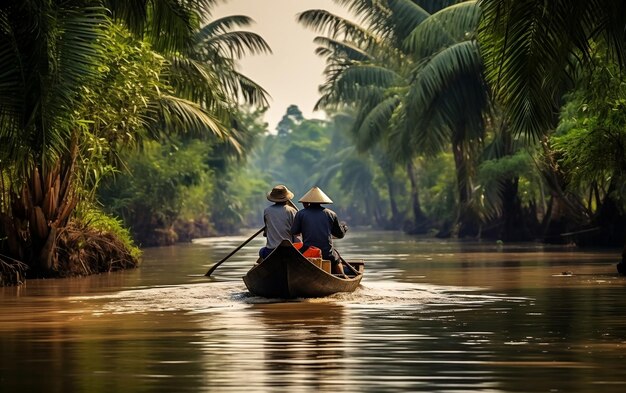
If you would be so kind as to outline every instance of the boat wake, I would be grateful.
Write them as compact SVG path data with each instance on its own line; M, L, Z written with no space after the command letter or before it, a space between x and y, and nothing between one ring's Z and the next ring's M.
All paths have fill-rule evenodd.
M75 303L84 303L94 315L109 314L168 312L204 313L219 312L228 309L246 308L253 304L279 303L283 302L320 303L338 303L355 308L414 309L430 307L438 305L457 305L461 307L473 308L500 302L525 302L529 299L511 297L501 294L490 294L481 288L440 286L427 284L405 283L388 280L363 283L354 293L339 293L324 298L288 300L280 299L269 299L256 296L247 291L244 285L237 282L216 282L197 284L175 285L132 289L104 295L73 297L69 300Z

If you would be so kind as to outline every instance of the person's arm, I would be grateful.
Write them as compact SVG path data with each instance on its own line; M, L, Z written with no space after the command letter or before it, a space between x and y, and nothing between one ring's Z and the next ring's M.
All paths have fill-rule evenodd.
M262 235L265 237L267 237L267 220L265 212L264 213L263 219L264 223L264 227Z
M340 239L344 237L346 232L347 232L347 225L345 224L340 224L336 214L332 214L331 233L331 235L335 237L336 238Z
M293 230L293 225L295 221L295 216L297 215L297 211L295 208L290 210L290 211L292 215L290 219L291 223L290 230L292 243L301 243L302 241L301 237L298 233L294 233Z
M301 227L301 214L297 213L295 214L294 220L292 224L291 231L292 237L295 238L299 235L300 235L302 230Z

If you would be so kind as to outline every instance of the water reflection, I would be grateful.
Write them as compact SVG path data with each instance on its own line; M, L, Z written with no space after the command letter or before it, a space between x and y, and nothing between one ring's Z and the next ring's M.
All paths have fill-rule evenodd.
M324 298L287 302L256 297L247 292L240 278L253 262L257 247L243 250L218 269L210 281L201 274L248 236L206 240L170 248L147 250L141 269L80 279L31 281L21 288L0 288L0 391L181 392L191 391L306 392L545 392L549 391L621 393L626 387L626 364L623 360L626 343L626 279L614 273L613 253L582 252L566 248L546 248L536 245L496 245L484 243L460 243L411 238L398 234L355 232L341 242L344 258L363 258L367 264L366 276L357 292Z
M233 312L212 314L195 319L200 329L198 340L192 343L198 347L203 356L203 375L207 386L217 384L220 391L250 391L330 391L340 381L346 382L347 375L343 364L347 356L344 327L344 308L338 304L290 303L256 304Z

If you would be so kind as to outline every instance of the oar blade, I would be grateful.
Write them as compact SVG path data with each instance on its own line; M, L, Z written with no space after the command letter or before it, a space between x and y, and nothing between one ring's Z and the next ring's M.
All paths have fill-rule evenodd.
M211 276L211 275L216 269L219 265L220 264L216 264L212 266L207 272L204 276L208 277Z

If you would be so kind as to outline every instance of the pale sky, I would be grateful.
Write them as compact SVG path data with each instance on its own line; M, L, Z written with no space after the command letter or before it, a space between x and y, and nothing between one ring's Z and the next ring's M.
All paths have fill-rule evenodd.
M339 7L331 0L228 0L227 3L216 6L212 16L216 18L228 15L245 15L251 17L256 23L244 29L258 33L267 41L274 54L269 55L248 56L240 61L240 71L266 89L270 96L270 107L266 114L265 120L269 123L269 130L274 131L277 124L285 113L288 106L294 104L298 106L306 118L324 118L324 113L313 112L314 106L319 97L318 88L324 79L322 74L325 64L323 59L314 54L316 46L312 41L318 34L296 22L296 17L298 13L311 9L324 9L347 18L348 12L343 7Z

